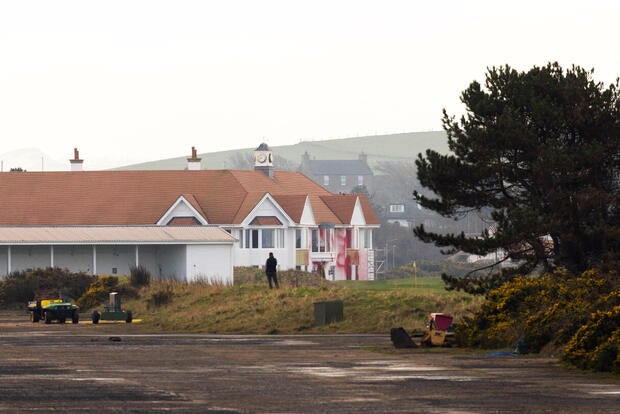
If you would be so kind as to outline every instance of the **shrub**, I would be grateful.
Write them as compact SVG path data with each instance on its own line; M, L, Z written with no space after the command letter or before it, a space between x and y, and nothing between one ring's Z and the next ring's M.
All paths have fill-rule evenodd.
M45 268L38 268L33 270L13 272L0 282L0 299L5 306L23 303L38 298L56 298L60 297L66 300L73 300L81 296L89 287L95 277L82 272L75 273L68 270L57 267L49 267Z
M606 311L596 311L591 317L575 334L566 347L565 360L583 369L591 369L599 371L610 371L616 373L620 373L620 306L615 306L612 310Z
M173 288L170 286L166 286L158 290L150 295L152 296L147 300L147 309L158 308L166 305L172 302L174 294Z
M150 283L151 275L149 271L143 265L135 266L131 265L130 268L130 284L135 287L148 286Z
M90 286L86 292L77 300L77 304L81 309L86 310L92 309L108 300L110 292L116 291L119 284L118 278L114 276L99 276Z
M518 343L520 352L539 352L546 346L565 351L564 359L582 368L618 372L620 334L617 329L620 324L620 294L618 290L618 278L615 270L608 269L604 272L593 268L575 277L561 268L552 273L536 277L519 277L489 292L487 300L473 316L462 320L456 327L455 332L458 342L463 345L487 348L508 347Z

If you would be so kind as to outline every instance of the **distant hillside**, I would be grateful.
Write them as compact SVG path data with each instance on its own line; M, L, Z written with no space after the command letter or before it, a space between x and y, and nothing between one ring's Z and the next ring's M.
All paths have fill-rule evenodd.
M70 169L70 164L68 159L64 162L53 159L38 149L34 148L25 148L0 154L1 171L9 171L13 168L20 168L27 171L66 171Z
M420 132L370 136L319 141L303 141L293 145L277 146L272 147L274 158L281 157L295 164L300 164L302 155L307 151L313 159L356 159L362 151L368 155L368 162L372 168L379 162L388 161L413 161L419 153L423 152L430 148L444 154L448 151L446 135L444 131L432 131L430 132ZM255 148L259 146L258 140L255 147L235 150L198 154L202 159L202 169L222 169L233 168L231 160L239 154L243 156L252 155ZM179 157L125 166L117 169L130 170L175 170L184 169L187 164L187 156ZM208 147L208 143L203 144L197 143L197 149Z

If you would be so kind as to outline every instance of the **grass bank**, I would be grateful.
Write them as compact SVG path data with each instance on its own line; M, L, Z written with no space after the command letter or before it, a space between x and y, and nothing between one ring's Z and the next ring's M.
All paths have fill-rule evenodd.
M453 314L457 319L479 308L483 299L460 293L444 291L440 277L431 277L385 281L328 282L314 274L292 271L280 272L280 289L269 289L262 271L253 269L236 269L234 286L215 286L202 283L189 283L152 280L149 286L141 289L139 298L125 301L124 307L131 310L136 318L140 318L147 327L168 331L251 334L352 333L386 333L393 327L403 326L406 330L423 329L429 312L447 312ZM344 321L324 326L316 326L314 316L314 303L329 300L343 300Z

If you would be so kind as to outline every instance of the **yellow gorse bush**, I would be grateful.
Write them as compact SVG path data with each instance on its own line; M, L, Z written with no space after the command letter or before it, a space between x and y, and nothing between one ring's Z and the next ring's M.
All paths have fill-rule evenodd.
M593 268L575 277L562 268L551 274L519 277L490 292L486 301L472 318L465 318L456 330L460 344L490 348L510 347L519 342L521 352L539 352L547 345L564 353L564 359L582 368L620 372L619 354L620 297L617 272L608 269L604 272Z

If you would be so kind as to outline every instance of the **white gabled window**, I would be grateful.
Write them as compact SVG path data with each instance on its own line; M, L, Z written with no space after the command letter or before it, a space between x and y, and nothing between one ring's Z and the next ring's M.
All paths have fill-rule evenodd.
M324 175L323 178L323 184L324 186L328 186L329 184L329 177L328 175Z
M359 175L357 178L357 185L360 186L364 185L364 181L363 176Z

